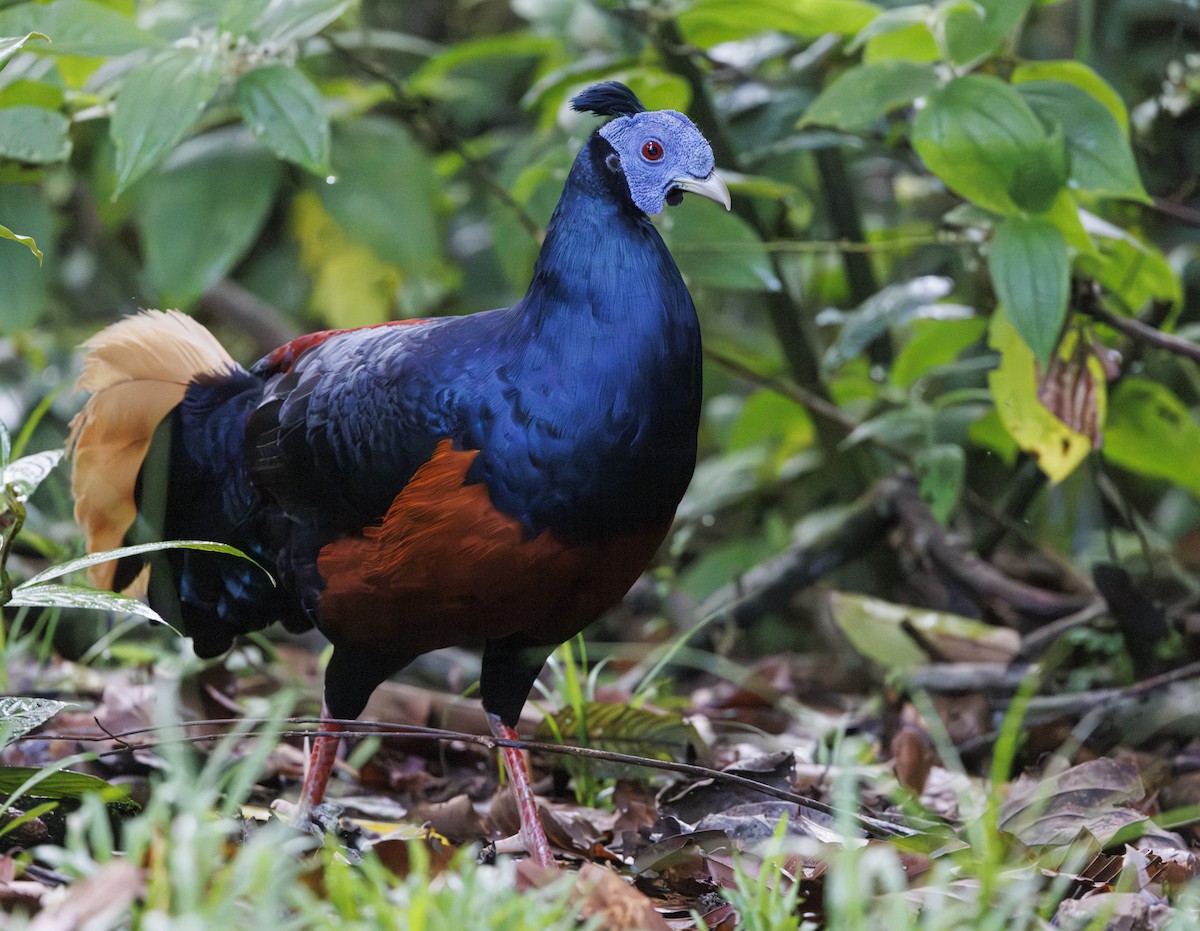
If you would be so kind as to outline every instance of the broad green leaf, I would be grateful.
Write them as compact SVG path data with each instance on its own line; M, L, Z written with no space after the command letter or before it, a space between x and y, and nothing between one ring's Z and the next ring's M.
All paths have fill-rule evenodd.
M964 349L978 342L986 328L986 320L980 316L955 320L918 320L913 322L909 339L900 350L890 371L890 379L893 384L903 388L911 388L917 380L954 361Z
M33 40L37 40L49 42L48 36L38 32L30 32L23 36L0 38L0 66L23 48L25 44Z
M1118 229L1092 224L1098 249L1092 255L1079 255L1075 261L1079 273L1095 278L1103 288L1115 295L1130 311L1139 311L1153 301L1164 301L1176 306L1182 302L1182 289L1178 276L1165 257L1153 244L1142 242Z
M878 8L862 0L806 0L802 4L789 0L757 0L753 3L746 3L741 0L697 0L678 15L677 19L681 30L688 41L705 49L721 42L737 40L768 31L777 31L810 38L829 33L849 35L859 32L879 14Z
M439 300L455 274L444 262L437 192L440 188L427 155L417 146L404 128L390 121L372 117L352 123L335 125L332 167L333 183L313 183L293 200L292 226L300 247L300 264L314 278L310 302L331 326L350 326L378 322L398 314L418 316Z
M313 36L335 21L354 5L352 0L271 0L259 18L251 35L261 42L268 42L279 45L290 43Z
M981 661L1009 662L1021 647L1018 632L954 614L894 603L867 596L836 591L828 593L832 617L855 649L865 657L890 670L901 670L929 662L930 658L905 629L912 628L948 658Z
M811 103L798 126L815 124L831 126L851 132L863 130L880 116L911 103L915 99L932 91L937 86L937 75L931 65L902 61L889 61L853 67L843 73Z
M945 9L945 17L942 26L945 42L952 61L959 64L972 63L995 52L1011 34L1030 8L1032 0L964 0L964 2L949 4Z
M1114 116L1099 100L1078 86L1055 80L1041 80L1022 83L1015 88L1029 103L1037 114L1052 125L1061 126L1067 143L1070 166L1068 184L1073 188L1094 195L1128 198L1148 203L1149 199L1141 183L1127 136Z
M942 60L942 53L932 32L926 23L918 22L907 27L885 32L866 41L863 50L863 63L875 63L894 60L929 63L935 63Z
M1054 482L1060 482L1079 465L1092 449L1092 442L1088 437L1069 428L1046 408L1038 398L1037 374L1033 352L1020 337L1005 315L999 309L993 314L989 335L989 345L1000 353L1000 366L989 374L988 382L1000 421L1017 445L1033 457L1042 471Z
M10 334L23 331L36 323L44 309L50 276L41 267L41 258L36 263L30 260L29 250L35 248L30 244L34 241L40 244L47 257L54 258L54 215L37 186L18 184L0 185L0 219L21 231L22 238L7 242L8 237L0 238L0 280L3 284L0 308L0 334Z
M731 452L765 442L775 449L776 461L782 464L782 460L812 445L815 438L815 431L811 416L806 409L791 399L770 390L759 390L747 397L725 444Z
M957 305L941 305L936 303L949 294L953 284L950 279L939 276L928 275L886 287L866 300L856 309L836 316L842 321L838 336L823 356L822 367L832 371L861 354L867 346L893 326L901 326L913 319L922 316L957 317L966 316L970 312ZM829 318L822 314L821 322L826 322Z
M1015 68L1011 76L1011 82L1015 85L1031 81L1058 81L1075 85L1103 104L1115 118L1123 134L1128 137L1129 127L1129 116L1124 102L1111 85L1086 64L1072 60L1055 60L1051 61L1033 61L1022 63Z
M42 698L13 696L0 698L0 739L9 742L33 730L52 718L64 708L69 707L71 703ZM5 791L0 787L0 793Z
M383 261L370 247L353 240L328 212L314 192L300 192L292 202L292 226L300 247L300 266L312 277L312 290L308 303L326 324L333 327L350 327L368 325L388 319L394 312L402 273L395 264Z
M116 147L117 195L165 157L168 152L192 128L219 86L223 68L222 58L213 47L200 48L178 47L161 53L128 73L116 99L116 108L110 124L110 133Z
M367 246L380 258L401 268L407 275L429 272L440 263L442 238L435 200L439 186L427 155L397 123L369 117L354 124L337 126L333 168L336 183L315 185L323 204L344 231L356 241Z
M926 27L933 17L933 8L927 4L911 4L884 10L880 12L856 34L846 47L849 52L855 52L871 40L899 32L906 32L913 29L923 29L932 41L932 37ZM928 59L922 58L911 59L924 62ZM896 58L904 59L904 55Z
M665 210L659 227L685 278L695 286L747 291L778 291L782 286L763 243L748 225L733 213L729 213L707 200L685 196L683 203Z
M54 799L77 798L87 793L98 792L106 794L123 793L121 789L100 778L86 774L66 771L55 771L37 767L2 766L0 770L0 795L9 796L24 788L21 795L35 798Z
M0 109L0 157L33 164L46 164L64 161L69 157L71 150L69 131L70 123L67 117L60 113L33 106L13 106Z
M270 212L282 177L281 164L268 152L253 142L243 127L233 126L185 141L158 171L145 179L135 190L135 218L141 237L147 275L164 305L187 304L228 274L255 241Z
M964 483L966 466L964 450L960 446L951 444L934 444L919 451L914 458L914 464L919 483L921 497L928 503L931 511L943 525L948 525L960 498Z
M163 624L167 623L159 614L146 604L136 599L108 591L99 590L84 586L74 586L51 584L39 584L31 586L27 583L14 590L6 607L54 607L103 611L140 616Z
M64 87L46 82L27 79L18 79L6 84L0 79L0 108L23 106L30 106L57 112L63 111L66 101L66 93Z
M1046 364L1057 343L1066 315L1070 289L1070 262L1065 238L1055 226L1045 219L1014 216L1004 220L994 231L989 251L989 271L994 288L1008 318L1042 365Z
M138 28L130 18L104 4L85 0L55 0L48 4L26 3L13 6L0 12L0 35L12 36L33 33L49 36L51 40L44 50L48 54L60 56L113 57L142 49L163 47L165 41L154 34Z
M1146 477L1165 480L1185 488L1200 498L1200 471L1196 463L1196 454L1200 447L1200 426L1185 405L1162 383L1131 375L1121 380L1110 399L1104 449L1106 460L1116 466Z
M317 88L297 69L280 63L257 68L242 76L237 83L235 100L252 133L277 155L321 176L329 174L330 128L324 102Z
M1046 211L1037 214L1038 217L1052 223L1066 239L1069 248L1080 256L1097 254L1096 246L1083 222L1085 212L1080 207L1077 199L1070 189L1063 187L1058 193L1054 201Z
M26 246L33 254L36 258L39 266L41 265L43 258L43 254L36 244L35 240L31 237L19 234L0 224L0 238L14 241Z
M930 94L914 125L913 145L928 167L955 192L996 213L1008 215L1026 210L1039 212L1050 207L1067 177L1062 140L1046 133L1037 116L1018 93L1002 81L986 75L967 75L953 80Z
M0 471L0 486L13 486L13 490L18 501L25 501L58 464L65 453L61 448L28 455L9 464Z
M257 566L259 565L242 551L226 544L197 540L176 540L127 546L101 552L93 553L46 569L16 587L13 592L19 592L97 564L136 555L170 549L187 549L226 554L242 558Z
M406 82L410 92L442 98L456 98L470 91L471 84L459 85L454 78L454 71L476 67L486 69L494 67L498 60L514 58L541 58L559 50L558 41L529 33L518 32L499 35L488 35L457 42L439 54L431 57L416 70Z

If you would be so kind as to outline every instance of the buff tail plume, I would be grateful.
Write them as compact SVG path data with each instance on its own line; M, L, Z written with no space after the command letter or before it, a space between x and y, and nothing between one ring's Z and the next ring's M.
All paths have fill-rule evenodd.
M138 512L134 488L156 428L182 400L190 382L202 375L227 373L237 368L236 363L208 330L180 312L148 310L128 317L102 330L84 344L86 354L76 388L92 394L71 424L66 448L73 459L72 482L76 519L85 532L88 553L120 547ZM89 579L97 588L112 588L117 563L109 562L90 567Z

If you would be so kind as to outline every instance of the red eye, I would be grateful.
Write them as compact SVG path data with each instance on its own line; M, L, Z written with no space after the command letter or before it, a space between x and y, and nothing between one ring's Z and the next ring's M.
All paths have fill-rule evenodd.
M658 161L663 157L664 153L663 148L659 142L651 140L645 143L642 148L641 153L644 158L650 161Z

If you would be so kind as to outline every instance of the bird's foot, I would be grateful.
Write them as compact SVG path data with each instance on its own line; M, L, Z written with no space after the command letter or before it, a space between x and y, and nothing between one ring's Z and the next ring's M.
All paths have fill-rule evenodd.
M556 863L543 827L527 768L521 751L514 747L501 746L500 750L512 787L520 821L520 836L523 847L538 865L545 868L556 868ZM520 739L515 729L505 724L497 715L488 713L488 721L494 737L502 740L515 741Z

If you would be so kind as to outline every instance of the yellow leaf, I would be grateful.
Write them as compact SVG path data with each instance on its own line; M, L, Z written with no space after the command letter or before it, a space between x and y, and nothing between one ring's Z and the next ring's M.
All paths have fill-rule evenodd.
M313 277L313 287L310 304L330 326L344 328L362 326L381 322L392 318L402 277L399 268L380 259L369 247L353 241L326 210L315 192L301 192L293 200L292 227L300 247L300 266Z
M1092 444L1088 437L1069 428L1050 412L1038 399L1037 378L1033 351L1023 342L999 307L992 317L988 344L1002 354L999 367L989 374L989 385L1000 420L1019 447L1033 456L1044 473L1054 482L1062 481L1079 465L1091 450Z

